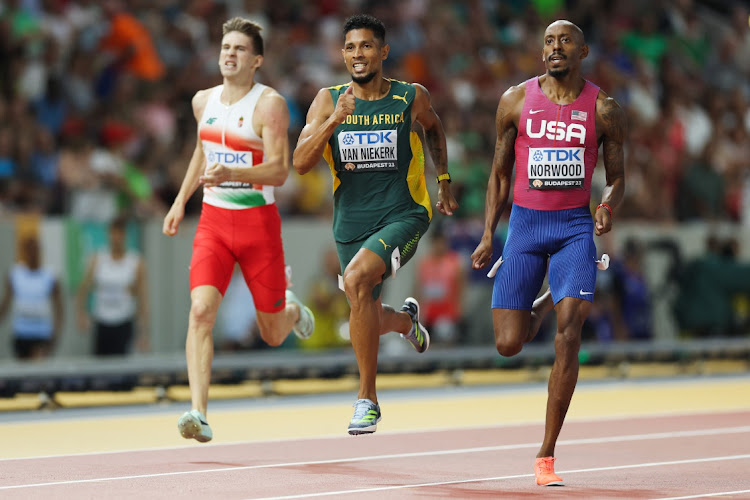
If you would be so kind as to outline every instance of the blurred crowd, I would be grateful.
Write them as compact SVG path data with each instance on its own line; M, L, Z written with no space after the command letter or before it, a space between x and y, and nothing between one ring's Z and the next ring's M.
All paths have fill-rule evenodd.
M455 218L424 242L431 250L414 272L436 279L418 279L422 289L413 291L435 312L462 296L465 306L429 317L432 328L445 343L485 341L491 334L486 312L492 285L481 273L456 264L471 253L482 230L484 198L495 142L495 115L498 98L507 88L544 71L541 56L543 30L553 19L566 18L581 26L591 51L584 63L584 75L614 97L628 113L629 131L626 143L626 197L615 218L666 223L696 220L750 224L750 22L747 2L703 0L507 0L149 0L0 0L0 215L27 213L70 216L77 221L110 224L121 216L144 220L162 218L177 192L195 145L196 125L190 103L195 92L222 82L217 66L222 22L234 16L248 17L264 27L265 59L257 78L284 94L291 112L290 145L295 145L308 108L319 88L349 81L341 55L343 19L366 11L384 20L391 49L385 65L385 76L425 84L447 133L449 166L460 207ZM589 322L590 335L601 340L651 337L649 288L643 275L641 243L633 240L620 249L622 258L601 285L603 297ZM292 175L275 194L283 215L331 216L331 179L327 168L319 168L304 176ZM320 322L329 322L330 339L320 339L320 347L346 343L346 304L336 300L336 259L322 256L321 278L309 293ZM750 309L734 299L744 291L744 267L719 266L735 260L729 244L718 247L709 243L705 261L680 277L723 273L732 319L724 312L722 331L737 323L737 311ZM681 330L704 336L716 323L693 317ZM227 348L247 347L251 321L228 338ZM198 215L200 193L187 205L186 215ZM605 183L601 167L595 175L593 191L597 194ZM695 312L701 309L676 299L676 308ZM459 331L469 331L476 339L461 338ZM480 322L466 329L466 319ZM705 291L705 283L688 285ZM503 246L498 234L497 255Z
M630 129L627 144L627 197L617 217L661 221L679 221L695 219L741 220L749 205L750 119L750 30L747 3L703 0L620 0L612 2L589 0L378 0L286 0L279 2L260 0L7 0L0 2L0 50L4 63L0 72L0 209L4 212L31 211L108 222L122 212L142 218L161 216L177 191L194 146L196 124L189 105L195 91L221 83L217 65L222 21L236 15L251 18L263 26L267 54L258 79L278 89L286 98L291 111L290 144L295 144L309 105L319 88L348 81L340 54L342 21L355 12L369 12L384 20L391 49L386 65L387 76L425 84L448 133L450 169L461 204L460 217L480 216L495 137L494 116L499 95L509 87L543 71L540 54L544 27L555 18L569 18L583 29L591 50L583 71L628 110ZM324 168L309 176L291 176L277 196L282 214L330 214L330 177ZM198 195L189 208L194 214L200 203Z

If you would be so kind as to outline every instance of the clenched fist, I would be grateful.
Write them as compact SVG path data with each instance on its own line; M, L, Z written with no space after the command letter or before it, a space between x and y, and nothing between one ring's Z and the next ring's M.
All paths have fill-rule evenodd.
M353 114L355 107L355 97L353 94L353 87L350 85L344 93L339 96L333 115L339 123L344 123L349 115Z

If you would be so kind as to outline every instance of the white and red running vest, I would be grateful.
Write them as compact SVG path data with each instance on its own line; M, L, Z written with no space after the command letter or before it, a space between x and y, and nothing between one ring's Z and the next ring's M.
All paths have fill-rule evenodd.
M224 85L215 86L211 91L199 125L199 138L202 142L207 167L217 163L233 168L249 167L262 163L265 158L262 140L253 129L252 120L256 105L266 86L256 82L251 89L242 99L231 105L222 104L220 98ZM203 202L217 207L236 210L250 208L274 203L273 186L242 183L243 182L225 182L216 187L204 187Z

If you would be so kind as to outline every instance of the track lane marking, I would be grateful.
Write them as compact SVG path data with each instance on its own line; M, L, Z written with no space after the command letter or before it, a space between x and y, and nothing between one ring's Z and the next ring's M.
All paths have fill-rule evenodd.
M17 489L64 485L163 477L222 472L317 465L348 463L364 461L383 460L431 456L442 456L458 454L478 453L514 450L539 447L539 442L518 444L417 452L354 457L311 461L281 463L234 467L135 475L46 482L38 483L0 486L0 491ZM618 442L697 437L731 434L746 433L750 432L750 426L740 426L738 427L654 433L607 437L564 440L557 442L558 446L570 445L599 444ZM611 470L607 468L586 469L587 470ZM739 455L735 457L750 457L750 455ZM687 461L674 463L691 463Z
M721 496L741 494L746 493L750 493L750 489L746 489L748 490L743 490L723 492L709 493L692 495L688 496L670 497L661 498L655 500L680 500L700 498L714 497Z
M245 500L287 500L305 498L325 497L338 495L367 493L429 487L462 484L494 481L523 478L533 478L534 474L513 475L463 480L434 482L409 485L401 485L370 488L330 491L307 494L267 497L253 497ZM563 475L640 468L722 461L750 459L750 454L742 455L671 461L646 463L604 467L560 471L556 473ZM716 494L668 498L663 500L672 500L698 498L706 496L719 496ZM748 490L737 492L730 492L719 494L724 495L748 492Z
M114 454L182 450L194 449L196 445L192 440L190 444L144 448L140 448L61 454L15 457L0 457L0 462L36 460L107 455ZM680 412L658 412L651 415L622 415L614 416L565 419L568 424L596 423L623 420L680 417L687 417L711 415L723 415L740 413L745 414L747 410L734 410L717 412L709 410L684 413ZM540 425L544 425L544 419L538 421L522 422L514 422L502 424L484 425L477 425L462 427L446 427L422 430L397 430L387 431L387 435L413 434L423 434L460 431L495 430ZM270 439L264 440L249 440L200 444L201 448L229 447L262 444L325 440L351 440L351 436L344 434L339 433L335 434L322 434L317 436L300 438L296 437ZM3 427L0 423L0 431Z

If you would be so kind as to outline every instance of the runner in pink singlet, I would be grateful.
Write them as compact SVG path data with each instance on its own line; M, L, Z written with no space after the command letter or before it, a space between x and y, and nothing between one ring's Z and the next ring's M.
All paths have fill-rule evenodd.
M544 439L535 463L536 483L540 485L562 484L562 479L554 473L554 448L577 382L582 326L591 309L596 281L596 249L592 237L611 231L612 211L622 199L624 191L624 159L625 115L617 103L580 74L581 62L589 53L581 29L568 21L556 21L546 28L542 55L547 73L510 88L500 99L496 116L497 140L486 200L484 236L472 256L473 267L478 269L489 265L492 254L492 237L509 198L514 162L516 171L508 236L496 274L492 303L494 329L497 351L504 356L514 356L536 335L543 316L554 307L557 314L557 330L555 338L555 359L550 376ZM592 174L601 144L607 183L593 217L590 211ZM535 301L547 271L551 288Z

